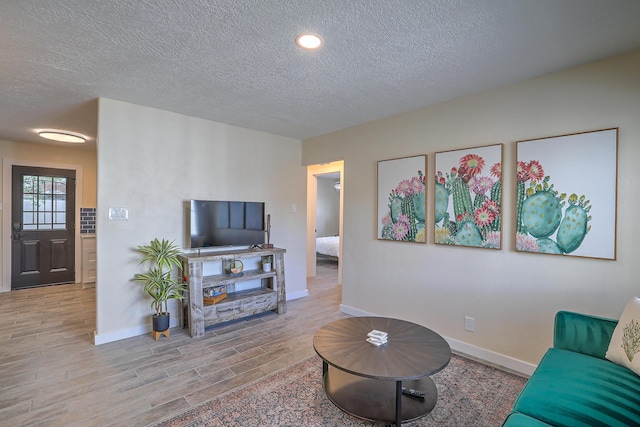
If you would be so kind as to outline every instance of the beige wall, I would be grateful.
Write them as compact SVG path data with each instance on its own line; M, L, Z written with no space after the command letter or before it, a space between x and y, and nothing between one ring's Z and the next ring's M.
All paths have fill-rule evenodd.
M140 271L139 256L133 249L157 237L176 241L180 245L185 244L185 203L191 199L265 201L267 212L271 214L272 243L287 250L285 258L287 299L306 296L305 251L306 211L305 184L306 168L301 165L301 141L108 99L100 99L97 143L99 187L97 217L98 272L97 285L97 344L143 333L150 330L151 316L150 301L144 297L140 285L130 282L133 275ZM128 208L129 221L108 221L109 207ZM176 305L171 322L177 324ZM292 204L296 204L296 213L292 212Z
M637 270L640 234L636 219L640 208L635 180L640 152L640 50L604 61L485 92L303 141L303 164L310 165L343 158L345 174L343 254L343 310L352 313L369 313L406 319L429 327L450 339L454 347L527 372L552 343L553 316L557 310L566 309L617 318L629 298L640 293ZM515 141L607 128L619 127L619 152L617 261L555 256L514 252L514 177ZM503 247L500 251L433 245L433 227L428 228L428 245L376 241L376 161L421 154L428 154L428 223L433 220L433 196L434 152L504 143L504 188ZM475 317L475 333L464 331L464 316Z
M81 200L81 205L76 207L77 213L81 207L96 207L96 151L78 148L69 148L44 144L37 144L7 141L0 141L0 157L2 161L0 177L0 186L3 190L2 200L3 208L0 212L3 226L0 232L2 237L0 251L3 261L0 267L0 277L2 277L2 285L0 291L9 291L11 287L11 276L9 259L10 245L10 239L3 238L10 235L10 226L11 164L32 166L47 167L70 168L81 171L81 176L77 176L80 192L76 200ZM76 265L79 266L80 260L79 227L76 231ZM75 278L79 279L78 273Z

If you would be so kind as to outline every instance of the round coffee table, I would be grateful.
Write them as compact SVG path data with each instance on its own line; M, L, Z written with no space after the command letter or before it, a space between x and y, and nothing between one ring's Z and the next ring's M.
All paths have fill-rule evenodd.
M353 317L334 321L320 328L314 336L313 343L315 351L323 359L323 387L328 397L334 404L347 413L369 421L393 423L400 427L401 422L417 419L429 413L435 406L437 398L436 386L429 376L441 370L449 363L451 355L450 346L440 335L425 327L403 320L379 317ZM368 333L373 330L388 332L388 342L377 347L366 341ZM403 394L403 387L424 392L424 399Z

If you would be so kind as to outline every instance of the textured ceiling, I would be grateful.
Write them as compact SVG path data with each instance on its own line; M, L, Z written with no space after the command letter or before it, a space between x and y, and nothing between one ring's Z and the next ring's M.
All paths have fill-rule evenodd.
M0 140L37 141L33 129L53 126L96 136L96 98L105 97L301 139L307 138L607 57L640 47L640 1L634 0L315 0L1 0L0 9ZM316 52L304 52L293 45L297 33L311 31L322 35L326 44Z

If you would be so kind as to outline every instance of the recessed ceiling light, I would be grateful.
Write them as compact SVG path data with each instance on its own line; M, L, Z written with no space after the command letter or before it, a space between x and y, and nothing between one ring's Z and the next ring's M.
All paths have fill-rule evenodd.
M38 131L38 135L46 139L62 142L73 143L82 143L86 142L86 137L80 134L73 132L61 130L47 129Z
M323 41L319 35L310 33L303 33L298 35L296 39L296 43L300 48L311 50L319 48L322 45Z

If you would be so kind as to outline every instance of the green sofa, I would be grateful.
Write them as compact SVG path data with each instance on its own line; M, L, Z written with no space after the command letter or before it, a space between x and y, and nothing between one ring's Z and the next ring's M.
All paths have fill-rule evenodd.
M576 313L562 311L557 313L555 320L553 348L549 349L515 401L513 411L503 423L503 427L580 426L640 426L640 377L631 370L611 362L605 358L612 334L617 324L616 320Z

